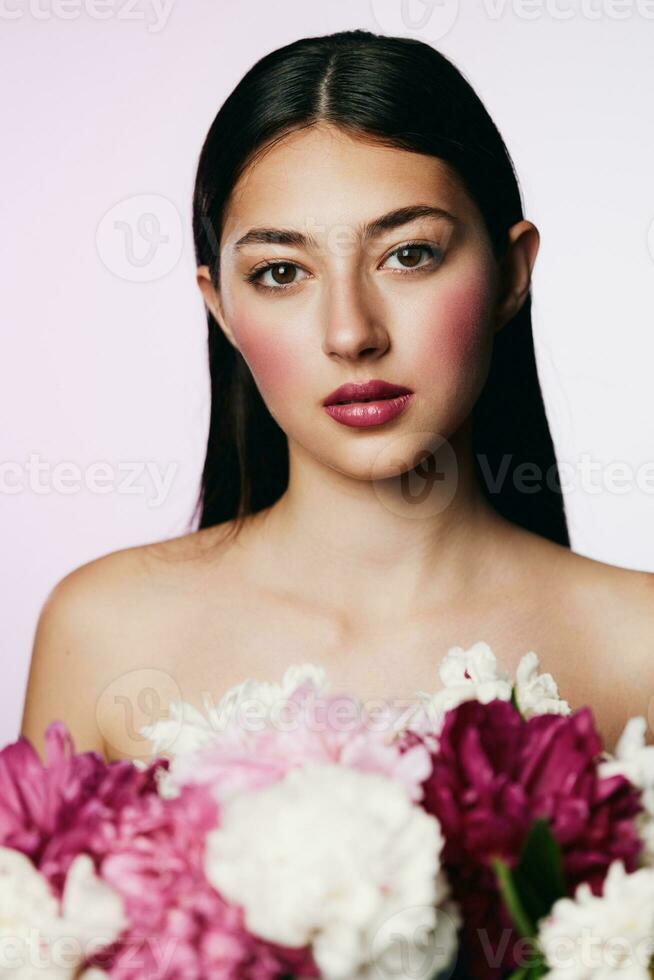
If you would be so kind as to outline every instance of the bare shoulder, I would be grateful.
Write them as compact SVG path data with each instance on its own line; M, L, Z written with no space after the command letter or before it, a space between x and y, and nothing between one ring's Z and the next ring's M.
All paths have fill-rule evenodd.
M612 641L623 638L649 645L651 650L654 642L654 573L619 566L569 552L568 577L571 599L580 613L585 613L591 622Z
M629 716L642 715L647 719L647 740L652 743L654 728L654 573L629 569L580 555L563 548L551 565L553 581L551 593L555 600L552 610L561 626L558 657L555 669L572 693L571 703L577 707L587 703L592 707L606 745L612 750Z
M54 585L42 604L36 626L21 731L42 752L46 727L52 720L64 721L74 738L77 750L95 750L111 757L103 715L134 690L134 683L139 682L139 691L162 704L179 696L166 671L165 648L157 639L165 635L168 618L173 615L175 602L195 593L192 583L197 580L200 567L214 566L228 549L229 526L222 525L162 541L124 548L92 560L72 570ZM118 755L131 754L121 750Z
M654 573L626 568L576 553L569 548L522 529L514 530L513 544L517 543L520 558L516 566L518 576L530 583L540 594L544 602L554 600L557 612L564 616L567 612L578 621L614 637L624 628L633 639L639 635L646 642L654 625Z
M576 553L567 548L527 531L512 529L508 536L510 561L506 562L508 586L522 612L520 643L522 652L531 647L538 652L542 670L551 672L557 681L561 695L576 709L587 704L591 707L606 747L613 748L628 718L642 714L648 721L648 742L654 740L654 573L626 568Z
M646 742L654 744L654 574L587 560L579 567L577 583L579 591L577 600L580 616L585 618L589 644L587 662L590 668L591 705L596 707L601 731L608 749L613 750L627 720L638 714L646 719Z

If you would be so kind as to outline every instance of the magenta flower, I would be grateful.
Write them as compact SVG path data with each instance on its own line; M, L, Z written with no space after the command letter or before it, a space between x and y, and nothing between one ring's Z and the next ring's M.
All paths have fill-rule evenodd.
M464 930L461 949L468 975L487 980L519 965L512 956L516 935L501 900L491 862L496 855L514 867L530 826L537 817L549 817L552 833L562 849L564 871L570 895L578 883L586 880L597 895L612 860L620 858L629 872L635 868L641 845L634 819L641 810L640 793L621 775L600 779L597 768L602 748L590 709L584 708L568 716L544 714L525 721L508 701L495 700L485 704L470 699L446 713L431 774L425 782L424 808L439 819L446 839L441 859L463 912Z
M271 980L289 973L318 976L309 948L293 949L272 945L248 934L241 908L227 903L206 879L203 868L206 831L216 826L217 806L204 787L188 787L176 798L144 797L122 811L114 827L114 839L93 837L93 845L108 845L101 863L102 877L123 897L131 928L107 954L101 953L94 962L119 980L181 978L199 980L210 976L226 980Z
M63 723L55 722L48 727L45 739L45 766L28 739L22 737L0 751L0 844L23 852L39 865L43 849L51 838L69 826L79 808L94 797L107 772L107 765L98 753L88 752L75 754L73 742Z
M270 980L288 973L318 976L309 947L289 949L255 939L246 929L241 908L228 904L208 882L203 871L204 842L207 831L218 825L218 805L207 789L200 786L185 788L177 799L164 799L157 793L157 773L169 765L161 758L141 771L127 760L107 763L96 752L75 753L72 739L62 723L52 723L46 732L45 765L27 739L22 738L0 752L0 844L26 853L60 896L68 869L78 853L90 854L98 873L120 896L130 925L113 944L89 960L89 965L101 966L110 976L125 980L147 977L151 980L201 980L209 976L227 980Z

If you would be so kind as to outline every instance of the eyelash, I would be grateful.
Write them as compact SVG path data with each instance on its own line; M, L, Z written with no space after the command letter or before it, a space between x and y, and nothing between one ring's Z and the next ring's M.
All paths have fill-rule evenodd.
M260 278L268 271L279 266L293 266L301 268L298 263L280 260L273 262L269 262L253 270L244 277L258 289L271 293L280 293L295 287L297 282L272 286L260 282ZM388 258L406 249L414 249L419 248L430 253L432 260L437 257L443 259L443 250L437 246L426 242L407 242L389 253ZM426 271L431 266L430 262L412 269L393 269L394 273L402 275L411 275Z

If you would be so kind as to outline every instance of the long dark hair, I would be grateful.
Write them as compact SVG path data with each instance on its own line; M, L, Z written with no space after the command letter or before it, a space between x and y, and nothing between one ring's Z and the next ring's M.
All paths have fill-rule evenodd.
M214 287L220 289L219 246L227 200L241 173L263 149L290 133L323 120L351 134L403 149L436 156L454 169L484 218L495 257L500 262L506 250L508 227L524 218L517 179L503 139L469 82L449 60L423 41L379 35L365 30L349 30L329 35L299 39L267 54L251 67L220 108L210 128L200 154L193 198L193 232L197 265L208 265ZM560 544L569 545L558 470L538 378L531 323L531 299L529 295L518 314L495 335L489 375L471 416L475 468L483 493L501 515L517 524ZM192 524L200 511L199 529L234 520L233 530L240 528L245 517L273 504L288 486L288 449L286 436L268 411L246 363L207 308L211 408L206 457ZM521 478L532 480L526 491Z

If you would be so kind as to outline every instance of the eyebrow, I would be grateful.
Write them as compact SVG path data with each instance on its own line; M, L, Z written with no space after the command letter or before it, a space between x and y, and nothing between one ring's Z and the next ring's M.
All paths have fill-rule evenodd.
M429 205L413 205L395 209L370 222L359 225L356 230L365 240L377 237L386 231L400 227L419 218L428 217L444 219L455 225L460 220L443 208ZM235 243L234 249L238 250L250 244L276 244L300 247L318 247L316 240L311 236L292 229L260 228L251 229Z

